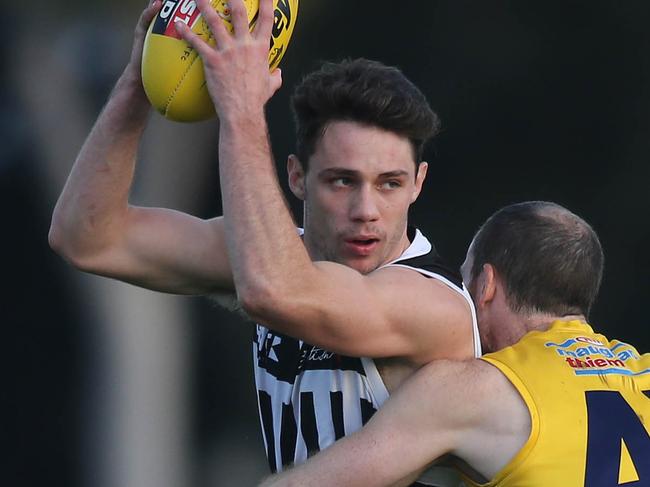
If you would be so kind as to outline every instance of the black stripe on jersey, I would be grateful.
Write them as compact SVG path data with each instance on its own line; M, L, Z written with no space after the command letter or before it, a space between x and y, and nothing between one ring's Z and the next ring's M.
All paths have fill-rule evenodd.
M259 391L258 397L261 417L265 435L267 447L267 456L271 473L277 473L277 468L275 456L275 441L273 429L273 418L271 400L271 396L267 393L263 391Z
M343 393L340 391L336 392L330 392L330 402L331 406L332 420L334 428L335 435L335 439L338 440L345 435L344 427L343 406Z
M265 370L278 380L293 384L297 375L296 364L298 364L301 356L301 350L298 340L288 336L268 330L263 343L258 343L257 350L257 363L260 368Z
M316 423L314 399L312 392L301 392L300 398L301 431L307 450L307 457L319 452L318 431Z
M427 254L403 260L398 260L394 263L411 267L418 268L441 275L462 290L462 278L458 270L446 264L438 253L434 245L432 244L431 251ZM415 227L408 227L408 239L412 242L415 237ZM417 271L419 269L413 269Z
M281 459L283 466L292 464L294 461L295 450L297 441L297 429L293 407L290 405L282 404L282 412L280 438Z
M365 425L376 411L371 402L361 398L360 403L362 418L362 424Z
M650 390L646 391L642 391L649 399L650 397Z

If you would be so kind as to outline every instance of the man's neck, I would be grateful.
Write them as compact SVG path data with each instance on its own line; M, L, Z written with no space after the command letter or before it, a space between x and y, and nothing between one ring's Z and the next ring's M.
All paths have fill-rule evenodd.
M514 339L513 344L520 340L523 336L532 331L547 331L556 321L580 321L586 323L586 319L584 315L563 315L563 316L544 314L536 314L522 317L521 325L520 326L512 337Z
M530 315L524 314L513 313L507 318L507 322L502 322L496 332L492 334L492 338L488 351L496 351L509 346L513 345L523 338L526 334L532 331L545 331L549 329L554 322L561 321L580 321L586 324L586 319L584 315L565 315L561 316L548 314L538 313Z
M552 324L558 321L563 321L567 322L572 321L580 321L586 323L586 319L584 315L580 314L564 315L560 316L556 315L541 314L537 314L526 318L523 322L526 328L526 333L530 331L544 331L550 328Z

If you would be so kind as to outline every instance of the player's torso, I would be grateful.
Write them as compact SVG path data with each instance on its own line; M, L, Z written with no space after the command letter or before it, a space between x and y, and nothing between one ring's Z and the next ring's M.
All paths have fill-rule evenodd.
M640 355L632 346L594 334L589 326L575 322L556 322L548 332L531 332L515 346L484 357L508 376L525 400L531 413L532 433L527 443L490 485L505 487L518 486L607 487L622 485L650 487L650 354Z
M361 428L388 397L388 391L373 359L341 356L258 325L254 346L254 364L263 434L271 471L281 470L283 465L303 462L308 456L325 448L338 439ZM419 232L412 239L412 244L397 261L389 264L408 267L434 278L441 279L471 301L458 276L443 266L435 250ZM387 360L378 364L392 385L402 379L413 368L399 361Z

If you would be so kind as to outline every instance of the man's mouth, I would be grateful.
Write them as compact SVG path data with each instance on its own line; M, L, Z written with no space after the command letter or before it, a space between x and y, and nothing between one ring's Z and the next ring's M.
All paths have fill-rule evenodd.
M345 245L348 251L353 254L359 256L366 256L371 254L375 249L379 243L379 239L374 237L361 237L359 238L345 239Z

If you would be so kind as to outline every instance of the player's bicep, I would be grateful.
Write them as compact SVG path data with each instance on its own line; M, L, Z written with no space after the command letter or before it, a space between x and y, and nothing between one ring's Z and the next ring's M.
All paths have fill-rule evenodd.
M232 275L226 253L222 219L203 220L187 214L168 209L131 207L122 239L103 256L98 273L154 290L183 294L206 294L218 289L232 288Z
M391 292L373 281L377 281L350 268L333 262L315 262L307 278L295 284L290 291L279 296L280 301L274 308L279 312L275 324L289 327L286 331L328 350L346 355L379 357L401 355L406 348L403 338L391 325L391 316L394 311L387 312L393 305L401 307L397 288ZM409 319L404 315L405 322Z
M328 341L325 348L349 355L369 356L378 358L395 356L412 357L424 364L434 358L464 358L471 355L471 314L469 305L460 293L452 290L445 284L437 280L426 277L414 270L401 268L384 268L365 276L345 266L328 262L316 262L315 266L319 274L315 280L319 285L314 288L313 313L305 309L306 323L311 319L316 321L309 332L321 334L314 338ZM306 288L298 288L296 294L304 293Z

